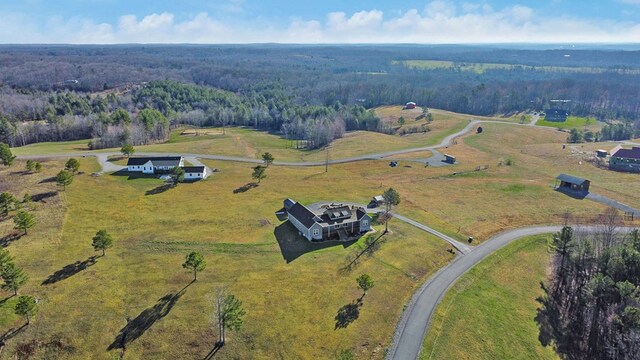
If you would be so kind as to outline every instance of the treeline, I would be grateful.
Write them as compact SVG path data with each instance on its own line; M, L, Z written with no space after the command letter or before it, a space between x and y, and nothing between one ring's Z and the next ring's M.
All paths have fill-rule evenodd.
M0 56L0 113L17 129L21 120L41 120L51 122L52 115L65 117L64 124L76 121L69 117L83 117L82 121L92 123L102 112L108 116L119 107L130 112L136 124L136 112L147 107L158 110L173 123L181 121L209 125L242 125L270 131L282 131L288 137L309 140L310 146L320 146L344 131L362 129L389 131L388 127L364 110L383 105L396 105L411 101L431 107L479 115L509 114L529 110L542 111L553 105L556 98L570 100L564 107L575 116L592 116L600 120L627 120L636 131L640 124L640 52L605 49L561 50L450 46L299 46L290 45L202 46L177 45L131 46L3 46ZM512 67L489 69L480 73L452 68L417 69L404 66L402 61L419 59L519 64L539 67ZM562 71L567 67L595 67L599 71ZM102 90L109 90L116 94L96 96ZM37 137L21 135L23 143ZM50 134L40 133L37 139L49 139ZM69 137L78 138L77 131L71 131ZM91 129L93 135L105 129ZM32 129L23 129L22 133L32 133Z
M628 140L635 137L640 137L640 128L636 128L632 122L626 121L627 122L609 124L605 125L600 131L582 130L575 128L571 129L567 141L571 143L593 142L604 141L617 141Z
M391 127L383 123L371 112L359 105L344 105L337 102L331 106L300 104L278 84L259 84L251 88L246 94L229 92L209 87L166 80L151 82L122 96L111 93L105 96L84 94L67 91L50 94L44 92L34 91L30 96L40 101L26 112L16 104L13 109L3 108L9 116L0 116L0 141L19 146L37 142L91 139L90 148L116 147L125 144L139 145L165 140L172 125L187 124L198 126L248 126L256 129L281 133L289 139L304 141L306 148L322 147L350 130L391 131ZM25 95L14 92L9 95L21 96Z
M637 229L627 234L620 229L616 210L610 209L603 217L602 225L598 231L583 231L579 228L564 227L561 232L555 235L552 243L555 254L553 258L553 272L550 282L544 286L546 295L538 300L543 304L536 319L540 327L540 339L544 345L555 344L559 354L565 359L638 359L640 352L640 235Z

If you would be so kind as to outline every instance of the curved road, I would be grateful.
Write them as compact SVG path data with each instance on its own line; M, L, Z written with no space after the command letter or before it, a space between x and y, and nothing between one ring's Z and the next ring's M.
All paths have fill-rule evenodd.
M398 325L391 350L388 354L387 359L416 359L421 349L424 337L434 310L450 286L463 274L496 250L514 240L525 236L556 232L560 230L562 226L543 226L523 228L509 231L495 236L477 247L471 247L441 234L433 234L444 240L449 242L459 250L459 256L429 279L414 295L407 309L403 314ZM450 146L456 138L469 132L480 123L497 123L518 126L533 126L550 130L554 129L535 125L537 117L527 124L520 124L487 120L473 120L463 129L446 137L438 144L425 147L412 148L333 160L329 160L329 164L336 164L367 160L377 160L396 155L420 151L432 151L435 155L427 160L431 166L443 166L443 157L436 149ZM124 168L108 161L108 156L121 154L117 152L91 153L84 152L48 155L17 156L20 159L58 158L96 156L102 166L102 172L113 172ZM253 163L262 163L260 159L219 155L201 154L180 154L192 162L198 159L205 159ZM325 166L324 160L317 162L274 162L273 165L290 166ZM407 222L428 232L433 233L433 229L396 214L397 219ZM169 153L149 153L143 152L136 155L153 156L169 156Z
M520 124L497 121L485 120L473 120L463 129L447 136L438 144L430 146L405 149L338 159L330 160L328 164L337 164L368 160L377 160L396 155L420 151L432 151L434 156L425 160L432 166L442 166L447 164L442 161L444 158L436 149L450 146L454 139L469 132L480 123L495 123L519 126L533 126L529 124ZM74 153L31 155L16 156L20 159L64 158L69 157L83 157L92 156L97 157L103 167L102 173L117 171L124 168L106 161L108 156L117 155L122 155L118 152L95 152L91 153L83 152L78 153ZM253 163L258 164L263 162L259 159L242 157L219 155L203 154L181 153L184 158L195 158L215 160ZM283 166L324 166L326 161L305 162L288 162L276 161L272 164ZM150 156L169 156L173 154L169 153L140 152L135 155ZM543 129L554 130L554 128L544 127L538 127Z
M526 227L508 231L498 234L475 248L463 256L459 256L426 281L420 289L416 292L400 320L394 338L392 347L388 354L386 359L396 359L400 360L417 359L422 348L423 341L432 316L437 306L452 284L467 271L500 248L517 239L527 236L559 232L563 226L538 226L536 227ZM581 230L597 231L599 227L591 226L581 227Z

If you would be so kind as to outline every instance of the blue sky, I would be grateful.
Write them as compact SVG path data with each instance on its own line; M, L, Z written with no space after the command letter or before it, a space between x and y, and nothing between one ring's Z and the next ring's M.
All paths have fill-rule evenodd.
M640 0L561 0L517 1L495 0L480 1L436 0L427 1L335 0L314 1L294 0L198 0L0 0L0 43L237 43L260 42L305 43L485 43L518 42L550 43L569 42L584 43L589 42L640 43Z

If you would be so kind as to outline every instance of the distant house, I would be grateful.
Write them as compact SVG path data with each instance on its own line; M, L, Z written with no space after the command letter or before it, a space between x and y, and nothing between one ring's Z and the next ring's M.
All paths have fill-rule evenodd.
M614 149L615 153L612 149L612 154L609 160L609 168L613 170L633 172L640 172L640 147L633 147L630 149L625 149L620 147Z
M415 102L407 102L405 106L405 109L415 109L417 105Z
M602 158L606 158L609 154L607 150L599 149L597 150L596 151L596 156Z
M564 122L566 121L569 114L566 110L558 109L547 109L545 113L545 121L558 122Z
M206 178L208 175L207 168L204 166L186 166L182 167L185 172L184 177L185 180L197 180Z
M127 165L127 170L131 172L141 172L145 174L151 174L171 171L176 167L180 167L184 165L184 159L180 156L171 156L169 157L139 157L129 158Z
M299 233L309 241L317 242L322 241L333 240L344 241L353 239L371 230L371 218L364 208L360 207L345 205L337 205L333 204L324 206L317 211L313 211L307 207L290 199L284 200L284 208L275 213L282 220L285 214L291 223L295 226Z
M556 185L554 189L562 191L569 190L575 192L582 192L586 193L589 192L590 181L586 179L570 175L564 174L560 174L556 179Z

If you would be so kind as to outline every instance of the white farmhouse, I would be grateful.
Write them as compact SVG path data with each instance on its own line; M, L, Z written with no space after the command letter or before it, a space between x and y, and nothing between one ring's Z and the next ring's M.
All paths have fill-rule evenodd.
M141 172L145 174L153 174L157 172L167 172L172 170L176 167L180 167L184 166L184 158L181 156L169 156L167 157L143 157L129 158L127 165L127 170L131 172Z

